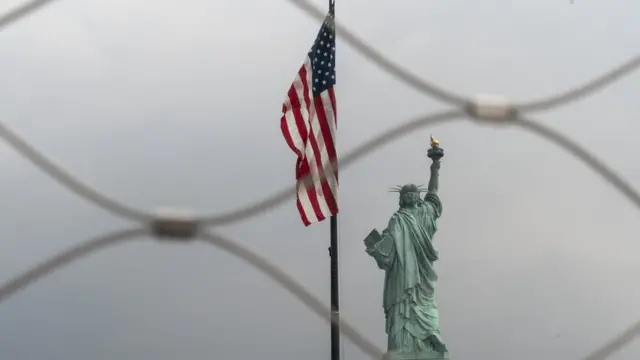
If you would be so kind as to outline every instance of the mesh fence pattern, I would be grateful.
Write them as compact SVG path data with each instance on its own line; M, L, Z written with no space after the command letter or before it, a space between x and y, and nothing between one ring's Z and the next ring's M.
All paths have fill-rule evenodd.
M53 179L84 199L118 216L134 222L137 226L112 232L83 242L35 266L0 286L0 303L36 281L56 270L94 252L144 236L152 236L161 241L199 241L222 249L241 259L257 270L264 273L302 302L313 312L330 322L337 322L341 328L342 334L373 359L379 360L385 352L346 321L333 315L329 308L286 273L256 253L234 241L214 232L215 227L245 221L269 210L295 197L296 190L293 186L273 194L260 201L227 213L203 217L199 217L178 213L153 213L133 208L91 188L48 159L0 121L0 136L20 154ZM409 120L374 137L340 158L340 169L348 167L382 145L394 141L418 129L440 123L464 120L496 126L515 126L540 136L582 161L628 199L640 210L640 193L607 165L571 139L532 119L530 113L559 108L586 97L628 75L640 67L640 53L618 67L569 90L520 104L510 103L506 97L495 95L464 96L441 88L418 77L390 60L337 22L333 22L337 36L381 69L419 92L450 105L452 109ZM586 360L605 360L631 342L640 334L640 320L582 359ZM0 16L0 31L50 4L56 0L33 0L24 3ZM287 0L317 21L324 21L326 13L306 0Z

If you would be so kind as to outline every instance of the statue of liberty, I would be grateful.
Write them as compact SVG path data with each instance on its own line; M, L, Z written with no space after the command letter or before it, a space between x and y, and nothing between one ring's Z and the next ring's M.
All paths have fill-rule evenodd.
M422 187L411 184L397 187L391 190L399 193L399 210L392 215L387 227L381 234L375 229L365 238L366 252L374 258L379 268L385 271L383 303L388 341L386 358L396 360L405 360L448 359L448 352L440 334L438 310L435 299L435 292L438 278L433 265L439 258L437 250L433 247L433 238L437 229L436 220L442 215L442 205L437 193L440 161L444 154L437 140L431 136L431 147L428 152L428 157L432 159L431 174L425 197L421 199L420 194L425 191Z

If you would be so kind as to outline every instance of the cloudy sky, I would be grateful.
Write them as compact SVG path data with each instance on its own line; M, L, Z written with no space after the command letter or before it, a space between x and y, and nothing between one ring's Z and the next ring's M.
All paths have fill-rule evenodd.
M283 96L316 34L318 23L284 0L84 0L63 0L0 33L0 120L81 179L112 196L144 210L163 205L185 206L206 214L225 212L293 184L294 158L278 131ZM640 317L638 210L581 163L541 139L517 129L500 129L459 122L413 133L341 171L341 303L343 316L382 347L386 344L381 301L383 274L364 252L362 239L373 227L382 228L397 205L397 198L386 191L389 186L406 182L427 183L429 162L425 155L429 131L437 135L446 151L441 174L441 193L445 208L436 239L441 254L439 300L443 335L455 359L536 360L542 358L579 359ZM0 358L10 360L329 359L329 327L269 279L226 254L207 246L160 244L144 239L76 262L0 304ZM427 1L337 0L337 18L384 53L426 79L463 94L503 92L517 100L528 100L569 88L619 64L638 52L640 2L627 0L523 0ZM0 147L0 283L65 248L128 223L75 197L2 143ZM381 72L344 43L338 43L339 152L344 153L373 136L412 117L447 108ZM590 98L534 117L580 142L640 187L637 152L640 74L635 74ZM328 223L303 228L292 200L271 212L220 230L280 265L327 303L329 298ZM366 359L358 349L343 340L344 360ZM639 343L620 352L614 359L639 358ZM18 0L1 0L0 10L10 9Z

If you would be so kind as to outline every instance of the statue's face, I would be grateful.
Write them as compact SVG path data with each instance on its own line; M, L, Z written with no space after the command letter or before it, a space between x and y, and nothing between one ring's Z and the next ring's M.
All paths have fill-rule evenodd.
M419 199L419 190L417 186L412 184L407 185L403 186L400 192L400 207L412 207L416 205Z

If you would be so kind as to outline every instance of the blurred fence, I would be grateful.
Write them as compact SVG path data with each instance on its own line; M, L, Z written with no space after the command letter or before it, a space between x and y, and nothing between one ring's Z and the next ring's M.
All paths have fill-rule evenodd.
M211 230L217 226L243 221L270 210L295 196L295 187L287 188L255 203L234 211L206 217L196 217L186 213L164 212L152 213L132 208L99 192L78 180L41 154L0 121L0 136L19 153L44 172L76 194L100 207L137 224L129 229L120 230L86 241L55 256L6 282L0 286L0 303L28 285L75 260L105 248L138 239L142 236L152 236L161 241L193 242L200 241L223 249L264 273L291 293L318 315L329 321L339 322L343 335L374 360L380 359L385 352L362 335L345 320L332 317L330 309L287 274L271 263L237 242L226 238ZM557 94L521 104L509 102L506 97L495 95L481 95L469 97L454 93L423 80L387 58L335 21L336 35L384 71L418 91L450 105L453 109L409 120L371 139L340 158L340 169L344 169L382 145L397 140L419 128L452 121L466 119L476 123L497 126L516 126L540 136L582 161L630 200L640 211L640 194L604 163L572 140L532 119L529 114L539 111L559 108L593 93L628 75L640 66L640 54L610 71L581 85ZM627 345L640 335L640 320L584 358L584 360L604 360ZM0 31L12 24L54 2L56 0L33 0L24 3L0 16ZM313 18L323 22L326 13L306 0L287 0Z

